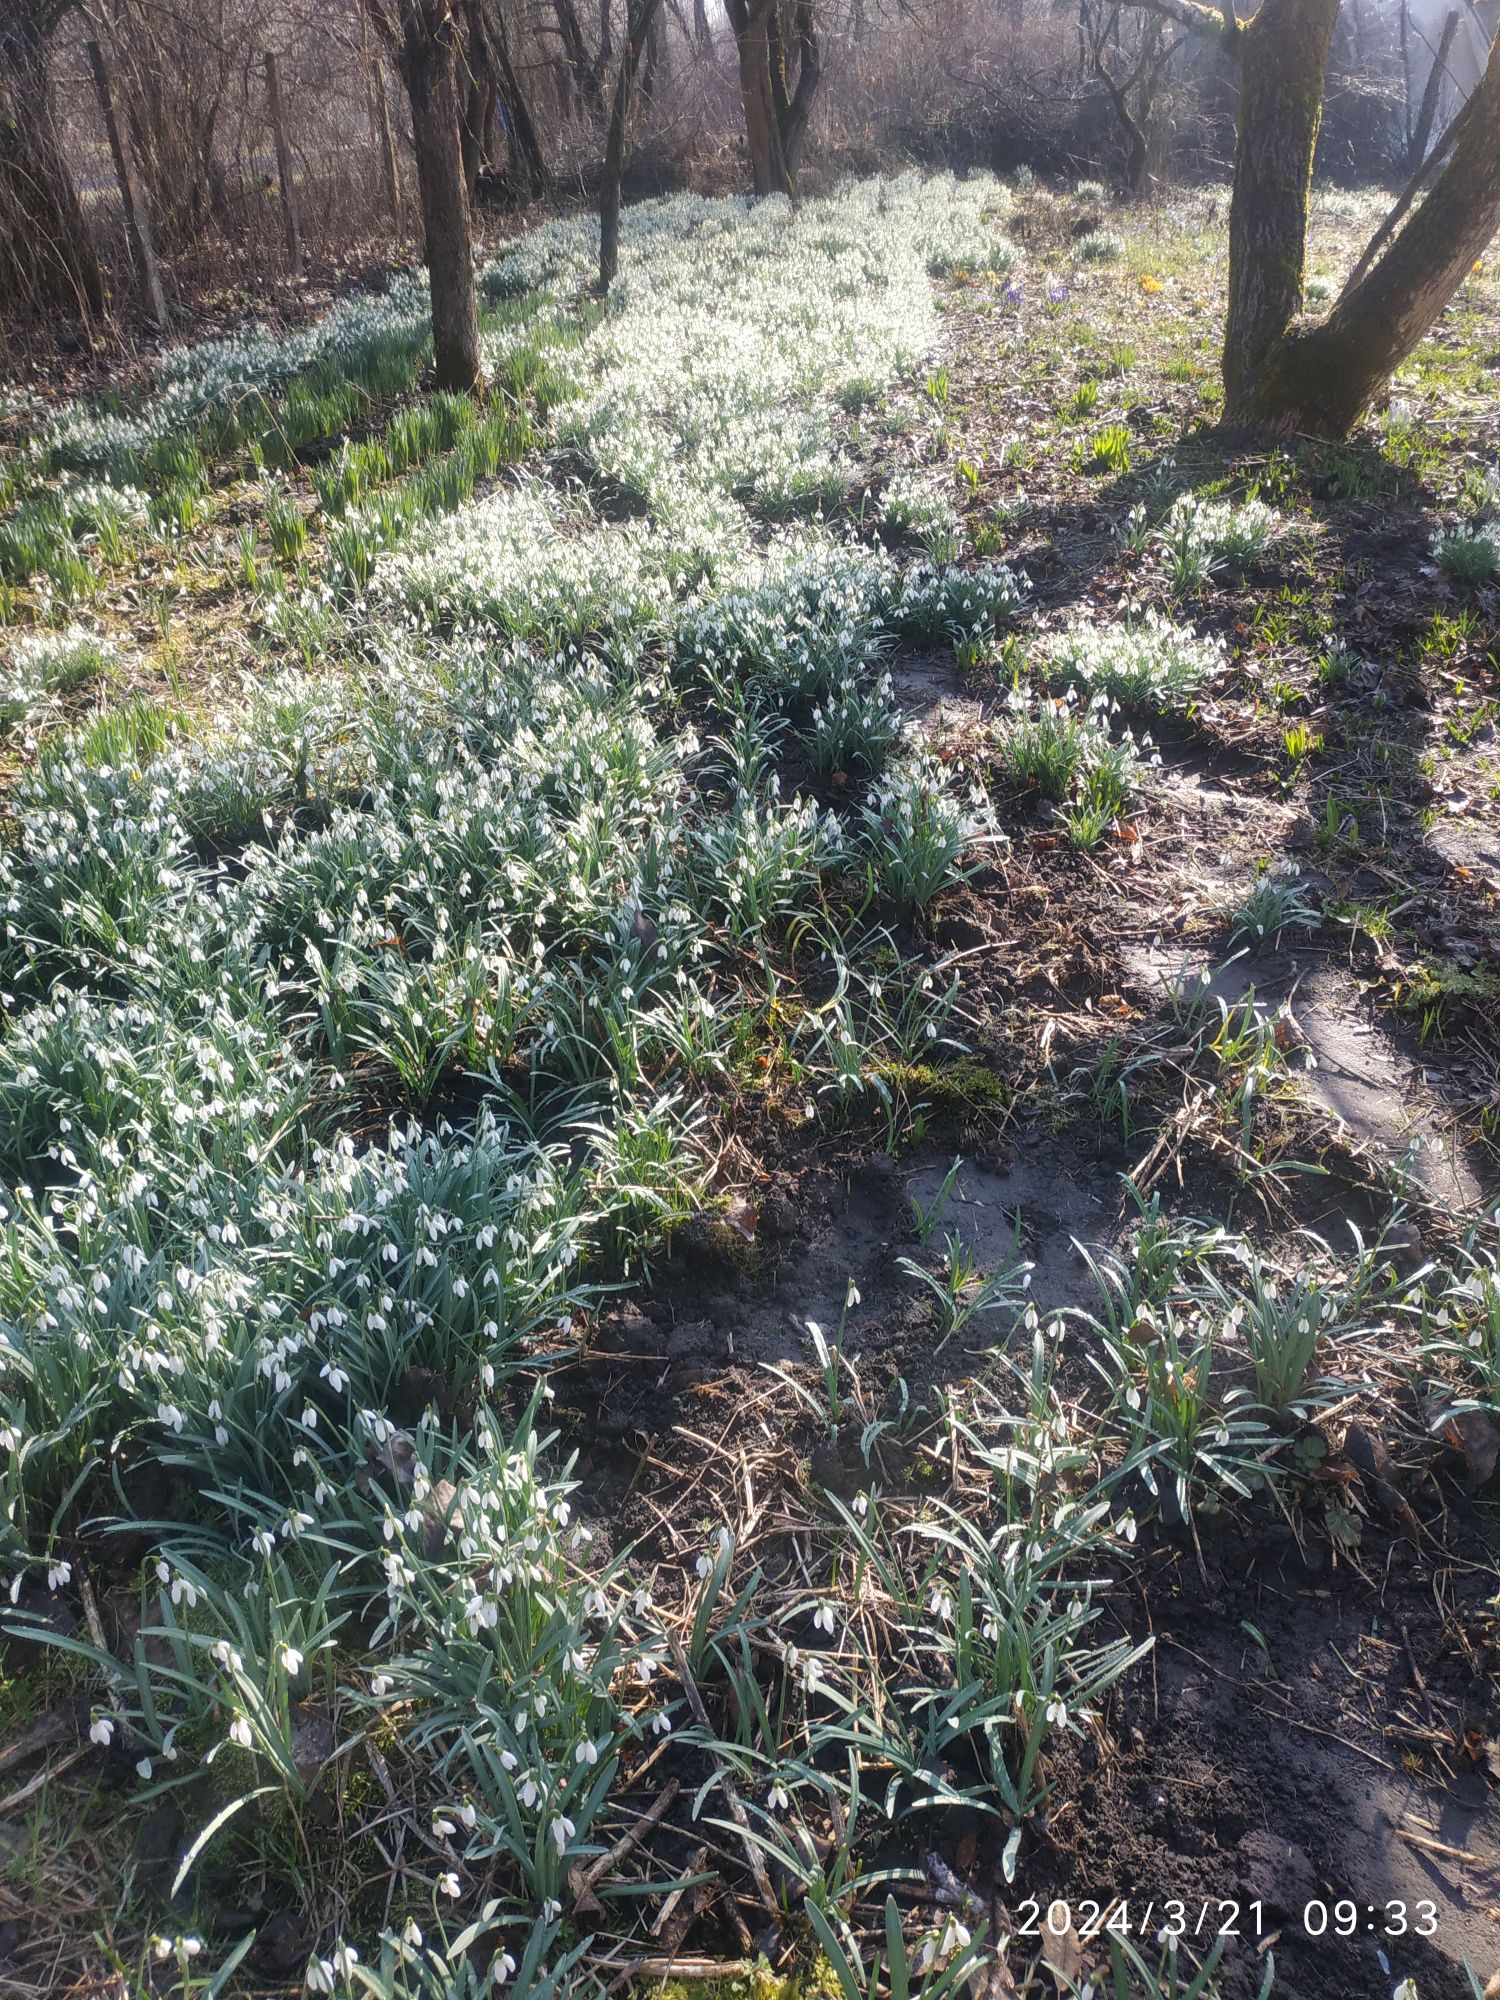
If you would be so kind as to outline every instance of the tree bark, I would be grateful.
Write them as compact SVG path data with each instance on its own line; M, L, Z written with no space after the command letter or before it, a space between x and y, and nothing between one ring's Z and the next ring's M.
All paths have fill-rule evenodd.
M363 0L369 20L396 62L410 102L425 250L430 284L436 380L442 389L471 391L481 384L482 361L473 256L472 218L460 141L457 54L458 29L451 0L399 0L399 18L392 18L387 0Z
M812 105L821 81L821 54L818 36L814 0L794 0L793 40L797 55L797 83L789 96L787 85L788 63L780 16L773 2L770 19L772 101L778 124L788 180L788 192L792 191L803 151Z
M776 0L728 0L728 12L735 36L739 74L751 168L752 190L758 196L790 191L790 180L772 88L771 67L771 12Z
M1326 321L1282 340L1254 384L1225 410L1227 419L1279 432L1345 436L1392 373L1421 341L1500 227L1500 42L1491 48L1485 74L1454 125L1447 163L1426 197L1368 271L1345 292Z
M130 150L101 44L96 40L89 40L86 47L122 195L128 240L143 312L157 327L166 324L166 307L147 209L136 178Z
M1424 92L1416 127L1410 138L1408 153L1410 166L1414 169L1420 166L1426 158L1442 96L1442 87L1447 68L1447 60L1460 23L1460 13L1455 9L1447 14Z
M1240 101L1230 220L1229 291L1222 365L1227 417L1232 423L1253 397L1261 372L1302 307L1309 195L1330 49L1340 0L1264 0L1258 14L1234 36L1239 55Z
M600 58L597 63L590 59L574 0L553 0L553 7L569 68L580 98L597 112L603 108L602 75L610 54L607 4L602 17Z
M402 206L400 172L383 61L377 57L372 64L372 76L384 179L387 199L398 240L402 233Z
M644 49L657 15L659 0L632 0L625 42L612 101L601 188L599 289L606 295L618 270L620 216L624 169L627 157L630 110L634 83Z
M297 208L291 151L287 133L276 56L268 50L263 57L268 103L275 143L289 267L293 278L300 278L304 267L300 226Z
M101 269L53 116L48 64L48 42L62 8L39 6L36 0L0 0L0 275L7 275L6 289L30 298L37 306L62 305L90 318L102 317L106 306Z
M503 15L497 10L490 15L491 43L497 70L497 99L503 111L508 140L526 186L533 191L542 189L547 183L547 166L525 94L511 59Z

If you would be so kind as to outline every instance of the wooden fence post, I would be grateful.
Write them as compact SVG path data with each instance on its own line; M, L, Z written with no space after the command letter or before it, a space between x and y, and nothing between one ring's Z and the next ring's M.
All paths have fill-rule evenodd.
M147 317L158 326L166 324L167 310L146 207L137 182L125 130L117 111L111 80L102 45L92 38L85 43L122 195L128 240L142 304Z
M288 259L293 277L301 277L303 269L303 255L293 176L293 163L287 136L277 63L274 54L267 50L263 58L270 114L276 148Z

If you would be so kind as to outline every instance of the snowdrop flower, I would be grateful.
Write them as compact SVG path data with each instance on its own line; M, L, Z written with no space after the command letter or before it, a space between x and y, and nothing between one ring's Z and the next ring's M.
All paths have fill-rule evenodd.
M572 1819L560 1814L551 1823L550 1831L560 1857L564 1854L568 1843L576 1834L576 1827Z
M334 1992L335 1969L332 1961L314 1956L309 1960L305 1972L304 1981L307 1991L321 1995L330 1995Z
M492 1965L492 1980L497 1986L505 1984L517 1971L517 1962L512 1954L503 1949Z
M767 1801L768 1807L772 1812L788 1810L791 1802L790 1795L784 1785L778 1779L770 1788Z
M247 1719L242 1716L238 1716L231 1722L228 1734L230 1742L247 1751L252 1748L253 1740L251 1728Z
M441 1893L452 1899L457 1899L461 1893L461 1886L460 1879L457 1873L453 1871L448 1871L439 1878L438 1887Z
M101 1714L96 1716L91 1724L89 1733L91 1741L95 1744L107 1748L112 1740L116 1726L115 1718L106 1714Z
M940 1933L929 1934L918 1952L917 1965L924 1974L943 1963L970 1944L970 1931L954 1916L950 1916Z
M834 1634L836 1627L836 1618L834 1608L831 1603L824 1601L818 1607L814 1614L813 1622L815 1628L824 1632L830 1636Z
M597 1765L599 1756L599 1749L591 1740L584 1740L578 1744L575 1750L575 1764L593 1767Z
M946 1586L939 1585L932 1588L929 1600L929 1615L943 1622L951 1622L953 1611L952 1597Z

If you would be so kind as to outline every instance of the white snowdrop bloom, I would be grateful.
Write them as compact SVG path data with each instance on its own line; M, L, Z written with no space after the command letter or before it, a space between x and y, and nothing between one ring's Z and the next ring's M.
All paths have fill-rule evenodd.
M599 1756L599 1749L591 1740L585 1740L577 1745L575 1751L575 1763L579 1765L586 1765L590 1767L597 1765Z
M447 1871L439 1877L438 1886L441 1893L452 1899L457 1899L461 1893L461 1883L458 1874L453 1871Z
M279 1658L283 1669L289 1677L295 1677L301 1670L304 1660L304 1655L301 1650L290 1645L284 1645L280 1650Z
M335 1946L333 1957L334 1966L339 1975L345 1979L349 1978L359 1961L360 1954L356 1948L341 1940Z
M568 1842L574 1837L576 1830L574 1822L564 1815L558 1815L551 1823L550 1832L560 1857L565 1853Z
M248 1751L252 1748L253 1740L251 1728L247 1719L242 1716L238 1716L231 1722L228 1734L231 1742L240 1748Z
M335 1990L335 1968L332 1960L315 1957L309 1959L304 1976L305 1987L311 1993L330 1996Z
M102 1714L95 1717L91 1724L89 1733L91 1741L97 1745L106 1747L111 1743L116 1727L115 1718L106 1714Z
M788 1810L791 1802L790 1794L782 1783L778 1780L771 1787L768 1793L767 1802L769 1810L776 1812Z
M153 1764L150 1758L144 1756L137 1761L135 1768L138 1776L144 1781L149 1781L153 1773Z
M491 1975L494 1984L498 1986L503 1985L514 1975L517 1969L517 1961L508 1950L502 1950L493 1963Z
M929 1598L929 1615L945 1623L951 1622L953 1614L953 1603L950 1591L944 1584L932 1587Z
M54 1592L64 1587L70 1581L72 1573L71 1561L56 1561L49 1566L46 1578L48 1590Z

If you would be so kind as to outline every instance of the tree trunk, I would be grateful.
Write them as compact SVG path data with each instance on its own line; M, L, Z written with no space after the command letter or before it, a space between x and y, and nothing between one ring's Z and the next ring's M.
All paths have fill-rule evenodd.
M484 157L485 137L494 102L493 88L471 50L470 71L465 89L460 131L460 149L466 191L472 207L480 165Z
M553 0L554 11L572 79L580 99L597 111L602 109L602 77L604 65L609 61L607 6L604 14L600 58L597 64L590 60L574 0Z
M166 323L166 307L147 210L137 179L101 43L89 39L85 48L93 75L121 192L127 233L143 314L158 327Z
M1500 46L1492 49L1485 74L1455 123L1447 163L1428 194L1371 268L1347 289L1325 322L1281 341L1257 380L1226 411L1227 419L1276 431L1334 437L1346 435L1390 376L1422 340L1500 227Z
M772 89L770 17L774 0L730 0L729 11L735 35L753 190L756 196L789 191L789 176Z
M278 67L274 53L267 51L263 57L269 111L275 141L288 261L292 276L297 279L302 275L303 259L300 225L296 201L292 157L287 133Z
M1409 164L1413 169L1419 167L1426 158L1442 96L1442 88L1447 69L1447 60L1460 23L1460 16L1456 8L1447 14L1424 92L1416 127L1410 138L1408 150Z
M814 0L795 0L793 23L794 44L797 52L797 84L789 97L787 87L787 55L774 2L770 22L772 49L772 97L779 127L788 180L788 191L792 191L803 151L812 105L821 80L821 60Z
M386 201L390 207L390 220L396 224L396 237L402 232L402 172L396 153L396 130L390 121L390 93L386 88L386 67L377 55L371 70L376 102L376 115L380 121L380 163L386 177Z
M1223 356L1227 421L1237 422L1248 406L1265 365L1302 307L1309 194L1330 49L1340 0L1264 0L1258 14L1233 38L1240 57L1240 98L1230 222L1229 289Z
M38 307L62 305L87 317L102 317L105 307L103 277L64 150L53 118L46 46L54 20L32 0L0 0L0 275L6 275L6 289L28 296Z
M482 366L472 245L472 220L460 143L455 26L447 0L404 0L400 57L403 79L410 101L426 257L431 290L435 369L440 389L473 390L479 383Z
M606 295L618 270L620 212L624 169L627 157L630 109L635 76L658 12L659 0L633 0L626 26L626 41L619 68L609 122L601 190L601 216L599 289Z
M511 60L502 17L495 15L493 19L492 45L497 65L497 101L501 108L513 156L521 168L523 180L530 191L541 190L547 183L546 163L525 95Z

